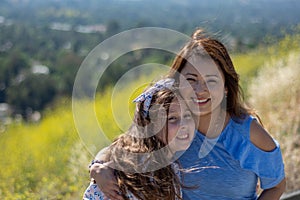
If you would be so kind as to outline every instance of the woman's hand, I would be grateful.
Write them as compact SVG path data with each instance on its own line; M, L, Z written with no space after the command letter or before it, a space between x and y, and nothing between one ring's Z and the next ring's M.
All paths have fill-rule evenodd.
M110 162L102 164L96 163L95 163L91 166L90 170L90 174L91 178L93 178L101 191L104 193L107 198L114 200L123 200L122 196L120 194L119 188L115 177L113 171L113 169L109 167Z

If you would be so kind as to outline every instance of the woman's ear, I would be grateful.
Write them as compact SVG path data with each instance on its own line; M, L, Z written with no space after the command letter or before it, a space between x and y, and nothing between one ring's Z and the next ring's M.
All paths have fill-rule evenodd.
M224 94L225 97L227 97L228 93L228 89L229 88L225 87Z

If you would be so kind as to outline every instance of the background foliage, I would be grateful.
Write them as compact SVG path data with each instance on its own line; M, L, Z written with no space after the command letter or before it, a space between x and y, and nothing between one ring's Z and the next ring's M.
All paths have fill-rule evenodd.
M148 63L156 63L169 65L174 55L159 51L146 50L131 52L121 57L113 63L100 81L95 101L85 99L78 102L83 112L93 106L99 123L105 133L105 138L90 133L94 130L89 117L83 117L82 122L86 127L86 133L79 132L74 121L71 104L71 95L75 75L82 61L95 46L113 34L131 28L147 26L157 26L175 29L189 35L195 27L201 26L216 34L226 45L231 53L234 64L241 77L241 81L247 101L256 108L269 132L279 141L282 147L288 181L287 192L299 189L300 181L299 177L300 125L299 115L300 101L299 65L300 37L298 24L300 3L296 0L273 0L271 4L268 0L239 1L203 0L200 4L198 0L180 1L175 0L157 1L142 1L68 0L64 1L48 0L43 1L35 0L2 0L0 4L0 103L8 103L13 109L7 116L0 114L0 199L80 199L89 182L88 165L98 150L104 146L106 141L114 138L129 126L134 106L131 101L143 88L149 80L160 75L162 71L149 72L148 76L138 76L129 84L115 92L115 84L121 76L133 67ZM102 32L83 33L78 31L78 25L94 25L102 24L107 29ZM31 121L29 116L37 111L41 112L41 121ZM53 29L53 23L60 23L67 26L68 30ZM34 66L46 66L49 71L36 72ZM129 97L129 101L123 101Z
M82 61L94 47L107 38L122 31L138 27L155 26L173 29L181 32L190 35L195 28L200 26L220 37L233 53L244 53L261 46L277 43L277 39L282 39L286 33L291 34L295 32L294 27L299 23L300 15L300 3L296 0L273 0L271 4L269 0L232 0L228 1L216 0L189 0L185 1L169 0L163 1L153 0L114 0L110 1L104 0L67 0L63 1L51 0L1 0L0 5L0 102L11 104L14 115L21 114L26 120L32 112L37 111L41 112L56 99L71 95L75 75ZM170 55L144 50L138 57L136 52L130 53L112 64L107 72L99 90L103 90L117 81L119 77L132 67L153 60L165 64L170 62ZM46 66L49 71L45 73L34 72L35 66ZM249 61L257 66L264 58L262 54L254 60ZM41 79L45 79L45 84L41 85ZM49 91L49 95L44 95L45 91ZM14 91L24 91L18 94ZM40 85L37 89L33 85Z
M5 132L0 134L0 145L3 150L0 153L0 179L0 196L5 199L64 199L79 198L82 194L89 182L88 165L101 146L94 149L86 146L86 139L79 137L73 119L70 101L66 99L56 102L56 110L48 110L44 119L39 124L15 123L9 126ZM283 153L288 181L287 191L299 189L299 178L295 175L300 173L299 164L299 156L300 146L295 138L299 138L300 125L299 114L299 102L300 86L298 79L299 75L299 46L289 50L281 48L291 42L299 44L299 35L288 36L277 45L263 50L280 52L283 56L269 57L254 69L256 75L249 75L248 90L249 102L255 105L261 116L265 125L269 130L273 137L280 141ZM115 122L110 106L112 99L112 89L107 89L106 91L98 94L94 101L83 100L82 109L94 105L100 125L109 139L113 138L123 131ZM132 94L131 99L143 88L136 88L136 86L148 81L150 77L145 77L133 82L116 95L115 105L121 105L122 109L118 114L132 112L135 106L130 102L124 102L128 94ZM239 55L237 60L234 59L235 64L241 73L242 77L247 77L249 73L243 72L243 67L248 67L252 64L244 64L243 59L248 60L255 59L255 53ZM85 118L88 125L90 118ZM123 123L130 124L130 119ZM93 140L101 140L101 136ZM153 77L158 75L153 73Z

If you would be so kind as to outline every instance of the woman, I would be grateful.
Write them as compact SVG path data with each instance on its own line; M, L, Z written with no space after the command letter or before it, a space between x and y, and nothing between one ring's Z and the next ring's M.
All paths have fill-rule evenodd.
M193 138L195 126L191 113L182 99L175 91L165 88L166 84L170 86L174 83L174 79L163 79L147 90L136 99L137 105L134 122L128 132L119 136L109 147L105 149L105 160L109 160L113 164L117 187L120 188L120 196L124 199L168 199L170 200L181 199L182 195L180 186L178 166L172 162L174 161L175 152L186 150L189 146ZM104 199L105 196L98 186L94 183L89 186L84 195L84 199Z
M195 167L195 162L197 167L206 167L206 169L199 172L184 174L186 184L194 184L199 187L194 190L185 190L183 199L257 199L256 186L259 178L263 191L258 199L279 199L285 188L285 180L284 167L280 150L279 145L268 133L261 124L258 116L252 111L243 105L241 90L239 84L239 77L235 70L229 55L224 45L217 40L209 37L204 34L202 30L196 30L191 39L180 52L173 62L171 69L170 76L175 77L176 81L180 88L180 92L186 101L190 109L195 117L199 118L199 122L197 126L197 132L193 142L189 148L180 159L183 168L188 168Z
M191 145L179 159L180 163L185 170L183 184L189 186L193 185L194 189L183 189L183 199L212 199L216 200L243 199L267 199L274 200L279 199L285 189L285 181L284 166L279 145L263 127L258 116L244 105L239 82L239 77L236 72L230 57L224 45L219 41L204 34L202 30L198 28L192 35L190 40L177 55L172 65L169 76L174 78L182 96L198 122L196 126L197 132ZM116 192L118 188L114 187L112 183L102 188L110 195L119 200ZM256 190L259 180L262 190L258 198ZM95 175L100 183L101 179Z

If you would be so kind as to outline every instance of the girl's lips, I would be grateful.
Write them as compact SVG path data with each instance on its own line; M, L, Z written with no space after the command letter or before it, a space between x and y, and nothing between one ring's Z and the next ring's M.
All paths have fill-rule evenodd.
M182 134L178 134L176 137L176 139L183 140L185 140L189 138L189 134L188 133L184 133Z

